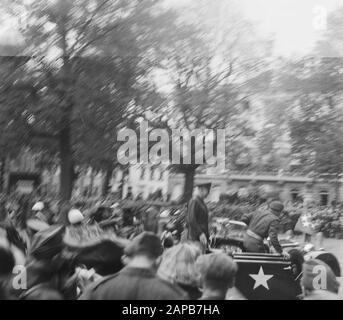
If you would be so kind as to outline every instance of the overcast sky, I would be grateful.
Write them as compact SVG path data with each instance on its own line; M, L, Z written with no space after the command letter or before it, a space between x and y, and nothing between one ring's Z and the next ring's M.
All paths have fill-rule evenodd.
M272 36L275 42L274 50L276 55L290 56L306 54L310 51L316 41L321 35L323 31L319 27L315 27L318 20L318 16L324 9L328 13L343 5L343 0L240 0L236 2L246 17L255 22L258 30L262 36ZM171 5L180 6L187 6L187 3L198 0L168 0Z
M309 52L317 39L319 38L323 31L315 28L315 22L321 9L325 9L329 13L339 6L343 6L343 0L238 0L237 2L243 13L247 18L255 22L257 29L262 36L272 36L275 42L274 47L274 51L276 55L290 56L305 54ZM0 22L0 43L15 43L18 38L18 32L16 32L15 23L1 19ZM172 6L187 6L187 3L198 0L165 0Z

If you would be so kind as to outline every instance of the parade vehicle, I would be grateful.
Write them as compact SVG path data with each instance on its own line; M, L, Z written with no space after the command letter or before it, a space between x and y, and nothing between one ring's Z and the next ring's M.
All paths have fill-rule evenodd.
M298 243L287 239L280 239L279 241L284 250L288 251L290 258L286 259L279 254L273 253L273 249L268 240L265 241L265 253L252 253L246 252L243 243L245 234L247 229L247 225L240 221L231 220L226 218L214 218L211 227L210 247L212 252L224 252L230 255L238 265L238 273L236 279L236 287L245 298L253 300L267 300L272 299L283 300L297 300L302 294L300 282L302 264L304 259Z
M211 226L210 247L214 249L220 249L228 253L241 253L246 251L243 244L245 234L247 230L247 226L244 222L233 220L226 218L214 218ZM280 238L279 241L283 249L287 251L295 248L299 248L299 244L297 242L290 240L286 238ZM268 240L265 240L264 244L266 253L272 253L273 249Z

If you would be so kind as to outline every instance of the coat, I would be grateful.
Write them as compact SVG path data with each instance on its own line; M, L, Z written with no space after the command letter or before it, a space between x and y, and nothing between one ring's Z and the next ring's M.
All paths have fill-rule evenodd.
M200 236L203 232L206 236L209 240L209 231L208 222L209 218L208 209L206 205L203 200L199 197L195 197L190 200L188 204L186 220L186 224L188 231L188 240L195 241L200 241Z
M52 279L53 275L52 272L46 264L38 262L27 265L27 289L22 291L19 297L22 300L63 300L63 296L57 289Z
M154 272L148 269L127 267L116 274L104 278L92 285L81 295L80 300L178 300L187 299L185 292L178 287L167 282L157 277Z

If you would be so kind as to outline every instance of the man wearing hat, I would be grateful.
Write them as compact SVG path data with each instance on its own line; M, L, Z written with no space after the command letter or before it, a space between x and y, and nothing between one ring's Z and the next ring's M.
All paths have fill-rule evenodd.
M204 200L209 194L211 187L211 183L203 183L198 185L197 183L194 197L189 201L187 210L186 223L188 231L188 235L187 236L188 240L200 242L204 249L207 248L209 237L209 230L208 223L209 217L207 205L205 204Z
M154 234L150 232L144 232L134 238L130 244L126 247L124 252L125 256L124 261L126 265L121 271L114 275L106 277L92 285L84 292L80 298L82 300L173 300L186 299L186 294L178 287L166 281L160 279L156 274L162 252L162 246L159 238Z
M242 221L248 225L248 229L245 235L244 240L244 245L245 249L249 252L263 253L265 252L263 240L269 237L271 243L274 248L279 254L283 254L285 257L289 257L287 253L283 253L283 250L278 240L278 229L280 221L280 217L282 213L284 208L283 204L279 201L271 201L269 205L267 210L262 210L247 214L242 217Z
M53 226L38 232L33 237L27 262L25 266L27 274L27 288L23 290L19 288L16 292L21 300L63 300L63 296L60 290L63 284L61 280L63 273L58 266L58 258L62 251L63 247L62 241L64 232L64 226Z

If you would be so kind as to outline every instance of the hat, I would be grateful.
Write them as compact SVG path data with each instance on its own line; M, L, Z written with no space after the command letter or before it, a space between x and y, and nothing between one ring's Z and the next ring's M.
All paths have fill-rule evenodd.
M154 233L148 232L143 232L134 238L130 244L126 247L124 252L128 256L133 256L142 253L147 254L154 258L157 258L162 254L163 250L162 245L160 240Z
M39 219L28 219L26 223L27 227L32 230L37 232L45 230L49 228L49 224Z
M195 187L201 188L205 188L209 190L211 189L211 185L213 184L210 183L198 183L194 185L196 186Z
M36 203L35 203L33 207L32 208L33 211L40 211L44 209L44 203L40 201Z
M279 201L273 201L269 204L269 208L274 211L279 212L279 213L283 211L284 207L282 203Z
M324 262L317 259L311 259L313 260L306 261L303 266L303 273L302 284L304 288L311 291L316 290L326 290L333 293L338 293L339 289L339 283L336 278L336 277L330 267ZM315 267L320 267L324 268L322 272L321 269L316 270ZM325 277L325 279L321 279L321 276ZM317 289L316 285L320 286Z
M53 258L56 254L60 253L63 247L63 242L64 226L53 226L48 229L39 232L35 234L32 240L32 246L31 244L30 254L34 257L39 260L44 259L44 260Z
M71 224L75 224L83 221L84 217L80 210L76 209L71 209L68 213L68 220L70 223Z

